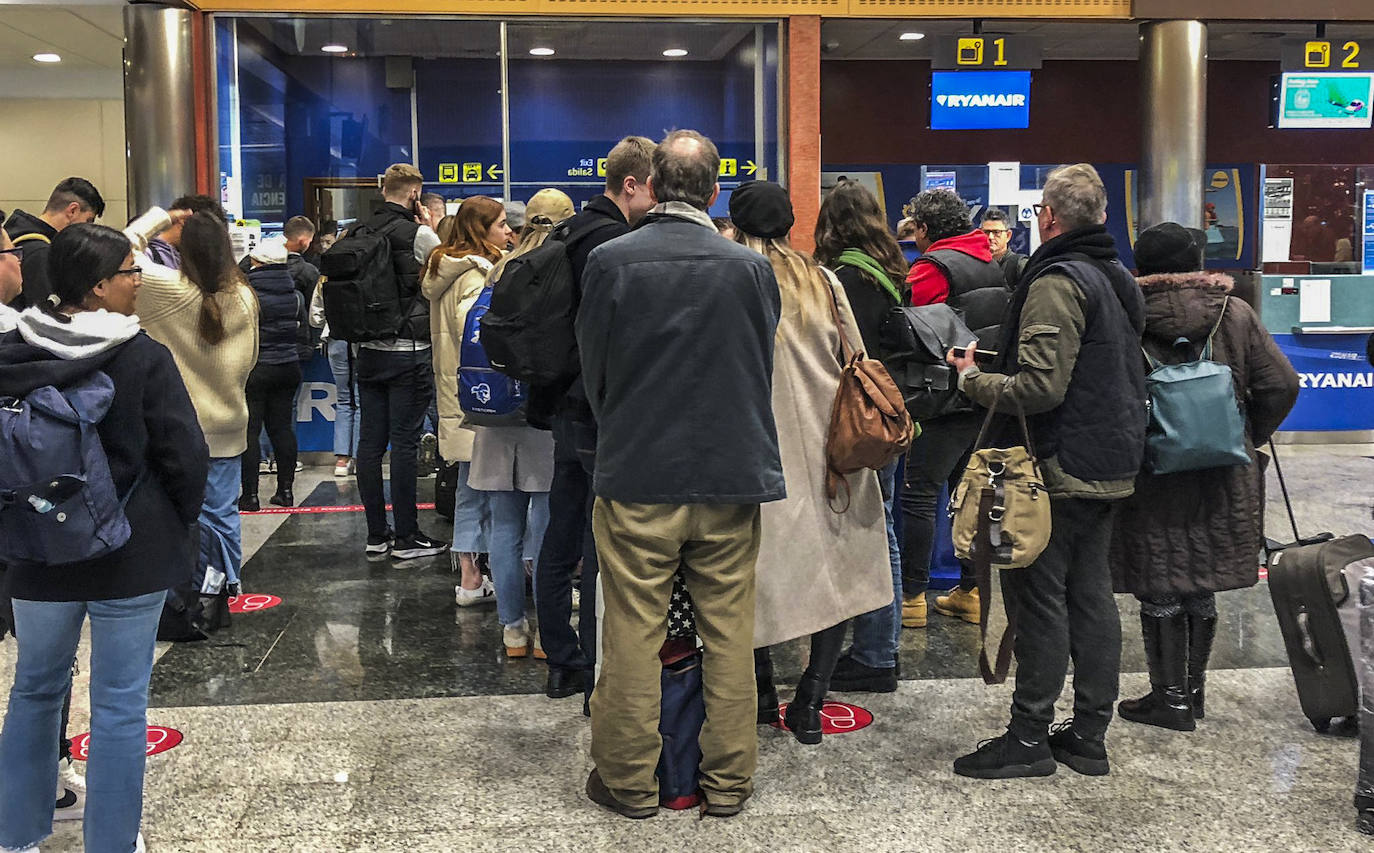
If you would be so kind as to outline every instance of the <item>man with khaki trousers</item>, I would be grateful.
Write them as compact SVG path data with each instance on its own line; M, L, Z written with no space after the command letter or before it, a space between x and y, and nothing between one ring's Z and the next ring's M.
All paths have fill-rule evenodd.
M576 329L587 393L599 425L593 522L605 602L602 671L591 700L593 770L587 782L588 798L629 818L651 818L660 806L655 770L660 751L660 646L664 643L674 575L681 566L695 609L697 629L704 646L703 671L706 720L701 733L700 783L708 816L736 815L750 794L757 757L755 681L753 671L754 573L760 538L759 504L786 497L771 403L773 343L781 305L777 281L766 258L718 236L707 211L718 195L719 154L711 141L691 130L670 133L654 152L649 187L657 204L637 229L594 250L586 267Z

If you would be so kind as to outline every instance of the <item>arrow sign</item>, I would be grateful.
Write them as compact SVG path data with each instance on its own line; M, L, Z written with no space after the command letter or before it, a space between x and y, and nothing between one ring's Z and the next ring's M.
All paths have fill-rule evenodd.
M746 174L752 176L758 171L758 167L752 160L748 160L745 165L744 170Z
M488 167L487 174L489 179L493 181L497 180L503 173L503 171L498 164L494 164Z

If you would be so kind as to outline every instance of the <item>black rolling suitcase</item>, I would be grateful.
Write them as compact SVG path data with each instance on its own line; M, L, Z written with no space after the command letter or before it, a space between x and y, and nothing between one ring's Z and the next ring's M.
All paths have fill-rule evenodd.
M1366 536L1354 535L1320 543L1287 548L1271 555L1268 582L1302 709L1318 733L1329 731L1333 717L1343 720L1343 729L1353 729L1359 708L1359 690L1356 666L1359 634L1348 635L1347 630L1357 622L1352 617L1359 594L1358 585L1348 582L1347 569L1374 557L1374 545Z

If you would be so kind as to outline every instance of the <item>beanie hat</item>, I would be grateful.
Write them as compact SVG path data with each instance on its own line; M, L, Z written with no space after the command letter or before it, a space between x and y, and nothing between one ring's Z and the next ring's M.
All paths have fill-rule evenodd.
M512 230L517 232L524 227L526 220L526 203L521 201L514 200L502 202L507 216L507 224Z
M786 190L776 183L764 181L754 181L741 186L732 193L729 205L731 218L736 228L745 234L764 239L775 239L787 235L795 221L793 210Z
M1189 229L1171 221L1148 228L1138 236L1134 248L1134 252L1138 273L1143 276L1158 274L1194 272L1203 270L1203 251L1207 235L1196 229Z
M555 225L573 216L575 212L573 203L568 195L556 189L542 189L531 198L525 208L525 225ZM534 221L542 217L548 221L543 223Z
M265 265L286 264L288 260L288 255L284 240L280 238L272 238L261 241L249 254L252 260Z

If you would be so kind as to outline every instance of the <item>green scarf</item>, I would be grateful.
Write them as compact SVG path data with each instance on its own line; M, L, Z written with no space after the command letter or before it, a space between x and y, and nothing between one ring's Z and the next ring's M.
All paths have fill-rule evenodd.
M861 250L854 248L848 248L836 258L836 264L847 265L857 268L866 273L883 289L891 296L897 305L902 305L901 290L888 273L876 260Z

